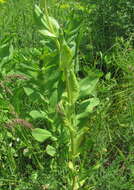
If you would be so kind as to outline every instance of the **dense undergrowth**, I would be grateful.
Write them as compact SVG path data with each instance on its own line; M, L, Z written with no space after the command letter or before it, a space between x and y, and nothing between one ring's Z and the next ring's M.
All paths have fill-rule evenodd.
M92 0L79 1L71 0L67 1L63 0L59 1L53 0L47 2L39 0L8 0L4 3L0 2L0 112L0 190L43 190L47 189L56 190L75 190L79 189L86 190L134 190L134 19L134 6L132 0L119 0L118 2L114 0L97 0L93 2Z

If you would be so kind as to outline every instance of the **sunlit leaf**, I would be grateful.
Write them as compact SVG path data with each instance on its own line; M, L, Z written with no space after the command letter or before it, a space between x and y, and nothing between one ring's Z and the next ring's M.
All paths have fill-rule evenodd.
M56 38L56 35L52 33L47 30L39 30L40 33L44 36L55 38Z
M86 96L91 95L91 94L95 88L97 83L98 83L99 79L100 78L89 77L84 78L86 79L81 80L79 84L80 86L80 96L78 97L82 98Z
M56 149L52 146L48 145L46 148L46 153L49 155L53 157L56 153Z
M46 115L46 113L41 111L33 110L28 114L34 119L44 118Z
M90 99L82 101L82 102L79 107L79 111L77 117L77 119L80 119L88 116L90 112L91 113L93 111L94 107L96 107L99 103L100 102L98 98L90 98Z
M32 135L37 141L42 142L43 142L49 138L52 137L51 131L50 133L48 130L39 128L36 128L32 130Z
M25 92L27 96L29 96L35 91L32 89L27 87L23 87Z
M63 70L66 68L69 69L70 66L71 68L71 61L73 56L70 48L65 41L64 41L61 48L60 57L60 69Z
M71 99L72 103L75 103L76 102L79 95L79 84L76 78L74 71L72 71L71 69L69 78L70 84L70 91Z

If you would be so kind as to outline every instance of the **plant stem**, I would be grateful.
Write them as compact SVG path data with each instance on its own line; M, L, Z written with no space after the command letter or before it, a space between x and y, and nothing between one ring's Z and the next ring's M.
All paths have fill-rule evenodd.
M71 81L69 80L70 70L66 69L63 71L65 75L66 86L68 101L66 112L68 123L69 121L69 126L68 126L70 137L71 144L70 145L71 152L70 156L70 160L72 163L74 170L72 172L72 179L71 190L75 190L76 182L77 184L77 179L75 175L76 174L75 163L75 136L76 132L75 128L75 124L73 116L75 116L75 107L73 102L72 101L71 93L70 84ZM55 32L52 24L51 23L50 18L48 13L47 4L47 0L44 0L44 10L49 27L50 32L54 34L55 34ZM60 43L58 39L55 39L56 46L60 54L61 47ZM70 112L70 108L71 110L71 115Z
M74 119L72 119L72 115L73 117L75 112L75 107L72 102L71 95L70 85L69 76L69 71L65 70L66 85L68 100L68 104L69 102L67 109L67 115L70 126L70 127L68 128L72 130L69 130L70 134L71 146L70 144L71 148L71 151L70 160L72 163L74 170L73 172L72 170L72 183L71 190L75 190L75 187L77 182L75 174L76 173L75 164L76 159L75 158L75 132L76 134L75 128ZM71 111L71 115L70 112L70 108L72 109Z

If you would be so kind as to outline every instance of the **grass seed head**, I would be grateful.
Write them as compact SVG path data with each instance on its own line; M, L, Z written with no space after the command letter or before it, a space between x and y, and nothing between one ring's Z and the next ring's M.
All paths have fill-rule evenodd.
M33 125L27 121L23 119L17 118L16 119L12 119L9 123L6 123L6 125L9 129L10 128L16 125L20 125L30 129L33 129Z

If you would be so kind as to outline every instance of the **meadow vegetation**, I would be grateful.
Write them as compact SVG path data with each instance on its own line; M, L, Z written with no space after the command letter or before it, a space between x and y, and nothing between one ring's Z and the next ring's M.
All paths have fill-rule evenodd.
M13 0L1 0L0 3L0 190L97 190L134 190L134 18L134 4L133 0L83 0Z

